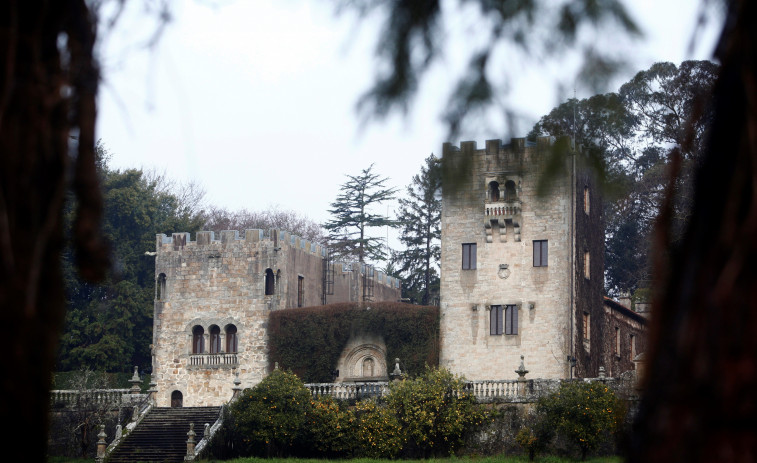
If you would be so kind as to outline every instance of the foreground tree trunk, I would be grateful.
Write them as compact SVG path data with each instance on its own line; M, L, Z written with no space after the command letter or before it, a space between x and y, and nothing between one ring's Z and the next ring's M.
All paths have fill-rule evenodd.
M748 0L733 0L717 53L723 67L714 92L715 117L704 159L698 173L693 213L681 248L670 251L669 262L657 262L665 287L654 299L651 346L643 400L632 437L631 462L752 462L757 456L757 299L757 142L757 4ZM658 243L666 243L669 219L663 211Z
M98 233L100 203L94 164L95 99L98 77L92 58L94 22L84 0L10 0L0 6L0 148L0 321L4 330L5 351L1 389L0 417L6 425L3 458L8 461L45 461L49 391L57 344L64 316L64 289L61 275L62 213L69 180L73 174L79 209L75 232L80 263L86 277L101 278L105 264L105 255ZM68 170L72 146L75 151L74 173Z

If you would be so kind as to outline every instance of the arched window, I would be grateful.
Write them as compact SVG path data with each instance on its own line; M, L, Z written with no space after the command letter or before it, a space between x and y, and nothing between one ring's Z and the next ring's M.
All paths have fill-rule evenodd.
M220 328L216 325L212 325L209 330L210 336L210 348L209 352L212 354L215 353L219 353L221 349Z
M269 267L265 272L265 295L274 295L275 285L274 273Z
M156 286L157 294L157 300L162 302L166 296L166 275L162 272L158 277Z
M202 326L196 325L192 330L193 337L192 350L192 354L199 354L204 353L204 330Z
M497 181L493 181L489 183L489 200L493 202L495 201L499 201L499 184Z
M231 324L226 326L225 330L226 334L226 352L234 353L238 352L238 348L237 329L235 325Z
M174 408L181 408L183 405L183 395L180 391L176 390L172 392L171 397L171 407Z
M515 182L511 180L508 180L505 184L505 201L512 201L517 199L517 195Z

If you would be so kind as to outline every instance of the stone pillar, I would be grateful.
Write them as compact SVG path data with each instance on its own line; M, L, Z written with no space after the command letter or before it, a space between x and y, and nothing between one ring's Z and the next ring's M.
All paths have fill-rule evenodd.
M148 391L147 390L149 403L153 405L154 406L156 406L157 386L157 382L151 381L149 385L150 389Z
M106 440L105 440L107 436L105 432L105 425L100 425L100 431L97 436L98 438L96 452L96 462L101 463L104 461L107 444Z
M187 452L184 461L193 461L195 457L195 444L196 446L195 438L196 434L194 431L194 423L190 423L190 428L187 434L188 438L186 442L187 446Z
M398 381L402 379L404 375L405 374L401 371L399 363L400 363L400 359L399 358L395 358L395 366L394 370L390 374L390 378L394 381Z
M232 389L233 392L232 397L232 401L236 399L240 394L242 390L241 386L241 382L239 378L239 372L234 367L234 372L235 378L233 382L234 385Z

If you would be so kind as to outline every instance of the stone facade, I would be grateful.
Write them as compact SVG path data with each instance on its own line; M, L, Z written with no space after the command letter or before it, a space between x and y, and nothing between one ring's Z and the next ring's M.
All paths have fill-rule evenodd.
M327 248L279 230L246 230L242 237L238 231L223 231L217 241L213 232L198 232L194 242L188 233L175 233L170 237L159 234L156 243L156 296L154 310L153 359L153 376L157 391L156 398L158 406L178 405L189 406L221 405L230 399L237 374L243 389L257 384L268 372L267 343L268 313L273 310L312 306L335 302L400 299L400 282L368 266L329 262Z
M638 355L646 351L647 319L644 314L636 312L621 303L608 298L604 298L604 329L607 334L604 338L603 352L601 364L605 369L608 376L617 377L628 371L634 371L639 360Z
M579 168L582 158L566 139L556 144L549 137L542 137L535 144L516 138L504 147L500 140L488 140L482 150L473 142L462 142L459 148L448 143L443 146L444 168L455 170L458 175L456 189L445 186L443 194L441 274L441 365L471 380L515 378L521 355L525 356L531 377L542 378L597 377L603 328L601 323L590 324L590 319L602 320L603 262L603 233L600 201L590 175ZM554 169L545 195L537 192L542 174L549 164Z

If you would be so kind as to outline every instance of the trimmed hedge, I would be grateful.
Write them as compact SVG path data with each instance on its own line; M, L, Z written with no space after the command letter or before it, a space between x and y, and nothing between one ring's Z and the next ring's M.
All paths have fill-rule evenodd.
M386 365L391 372L395 358L400 358L405 372L420 374L426 366L437 366L439 358L439 307L423 306L392 302L371 303L342 303L323 306L272 311L269 316L269 369L273 369L274 363L295 373L305 382L331 382L333 370L351 335L361 333L373 333L381 335L386 343L387 351Z

